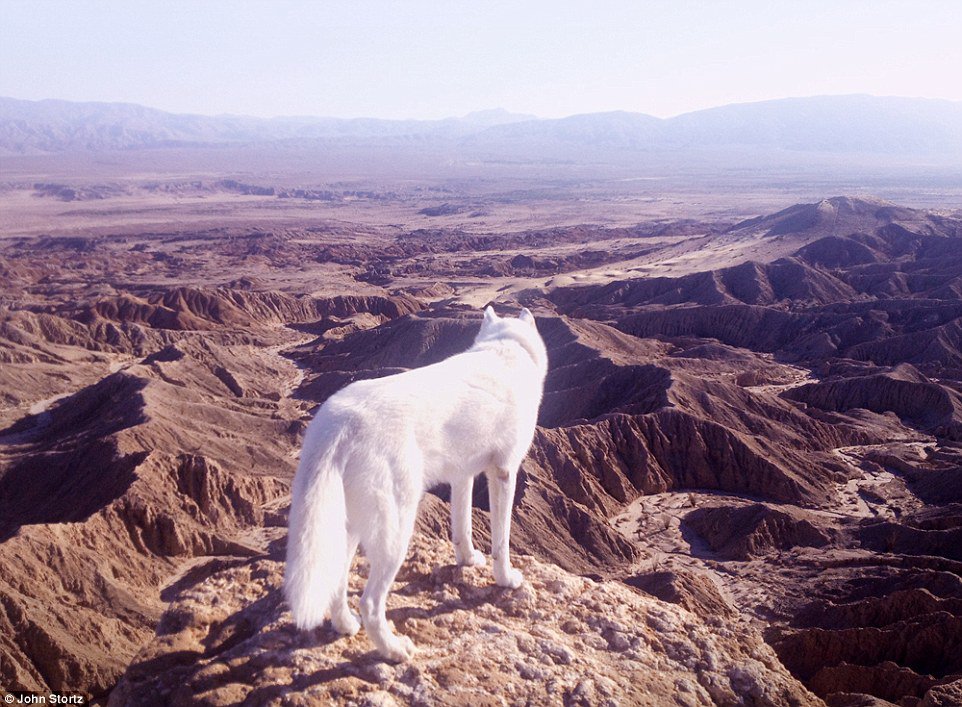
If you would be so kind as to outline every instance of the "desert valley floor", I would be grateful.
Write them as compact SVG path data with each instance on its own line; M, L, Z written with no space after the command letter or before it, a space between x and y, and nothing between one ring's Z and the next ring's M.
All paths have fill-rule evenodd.
M797 198L777 190L729 195L581 189L512 191L403 183L386 188L201 177L187 179L5 183L0 201L0 688L80 690L112 704L561 704L962 705L962 210L927 198L898 204L866 196ZM388 618L420 648L411 664L379 662L367 637L295 631L280 594L290 484L304 427L319 403L347 383L433 362L469 346L488 302L503 314L530 307L549 350L550 368L534 444L518 480L512 546L529 581L517 591L493 587L489 568L457 569L447 537L445 488L425 496L413 549L390 598ZM488 545L487 492L479 482L474 499L477 543Z

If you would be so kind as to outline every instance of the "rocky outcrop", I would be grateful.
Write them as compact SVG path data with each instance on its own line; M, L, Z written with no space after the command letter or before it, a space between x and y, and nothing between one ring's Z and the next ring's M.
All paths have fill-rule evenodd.
M768 236L811 234L818 236L845 235L856 233L879 233L895 227L914 234L954 234L953 225L937 215L925 211L903 207L884 200L867 197L836 196L813 203L796 204L776 213L761 216L738 223L731 228L732 232L747 231L763 232Z
M709 306L738 304L755 305L771 305L782 302L824 304L854 299L857 294L849 285L826 272L812 267L801 258L783 258L767 264L748 262L738 266L677 277L658 277L614 282L604 286L559 289L547 294L548 298L564 313L576 314L597 311L599 307L615 305L625 309L663 305L695 304Z
M204 330L221 327L249 328L261 324L306 322L325 317L345 318L362 312L382 316L386 321L421 309L418 301L406 294L388 297L343 295L329 298L300 298L276 292L259 292L224 288L210 289L181 287L150 294L143 298L126 295L99 301L81 312L77 318L88 325L102 319L118 322L146 324L155 329Z
M954 680L954 681L934 686L927 691L919 707L951 707L951 705L962 704L962 680Z
M622 580L630 586L641 590L663 601L679 605L691 612L703 617L734 617L738 613L723 596L711 576L706 573L672 570L637 574L626 577Z
M881 552L914 555L925 555L948 558L962 562L962 527L938 528L918 528L904 522L882 521L884 522L866 522L860 530L859 536L863 547ZM956 510L955 523L962 517Z
M887 661L903 666L920 675L942 676L959 673L962 668L957 657L962 651L962 622L956 617L934 614L912 621L909 626L892 625L882 628L811 629L790 634L777 642L779 654L792 672L805 680L813 679L827 664L837 666L844 664L863 666L863 670L878 675L886 670L886 666L878 667ZM928 685L921 681L917 689L923 694ZM888 695L899 698L898 688Z
M758 635L717 616L708 620L679 606L667 604L616 583L591 581L532 558L518 558L527 582L516 591L493 586L488 568L456 568L447 545L417 537L388 602L388 615L399 631L413 639L418 649L411 663L394 666L378 660L364 631L351 638L336 638L328 628L302 633L293 628L280 592L282 565L275 557L257 558L220 571L178 593L160 622L156 638L137 656L111 697L110 704L227 704L282 701L291 704L412 704L461 705L475 701L556 702L575 705L617 704L662 705L671 700L689 705L735 704L816 705L819 701L787 674ZM361 585L356 571L350 584L355 596Z
M823 567L822 581L813 585L813 591L833 597L814 600L799 611L788 628L772 630L768 638L787 667L832 705L834 693L863 693L896 703L915 704L914 699L923 698L928 690L962 672L959 615L962 592L958 564L932 557L911 561L900 561L893 555L891 561L865 559L861 565L846 567L842 561Z
M762 504L754 504L746 506L725 506L697 509L686 516L683 523L697 533L720 558L735 560L747 560L777 550L786 550L798 546L821 547L831 543L831 535L813 522L813 518L797 510L781 510Z
M950 390L929 381L910 365L903 364L890 372L880 373L867 376L855 376L802 385L785 392L784 397L826 410L843 411L860 408L882 413L891 411L923 428L951 427L955 419L962 420L962 403Z

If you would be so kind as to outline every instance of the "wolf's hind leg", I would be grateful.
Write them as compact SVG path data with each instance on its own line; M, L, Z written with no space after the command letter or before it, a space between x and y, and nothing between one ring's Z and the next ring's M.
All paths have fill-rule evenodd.
M484 555L473 547L472 532L472 514L471 507L474 477L463 480L454 481L451 485L451 519L452 537L457 564L465 566L479 566L485 563Z
M519 587L523 581L522 573L511 566L509 545L511 526L511 518L517 478L517 468L509 469L498 467L487 473L491 506L492 553L495 581L500 586L511 588Z
M349 579L353 558L356 552L359 540L357 535L349 533L347 545L347 558L343 573L332 608L331 620L334 627L338 633L350 636L356 635L360 628L359 617L352 612L349 607L347 594Z
M400 509L394 504L386 513L376 513L363 539L364 550L370 562L370 575L361 598L361 617L366 631L382 656L392 662L406 661L414 655L414 644L408 637L395 635L386 617L386 598L401 565L406 555L413 529L417 506L407 509Z

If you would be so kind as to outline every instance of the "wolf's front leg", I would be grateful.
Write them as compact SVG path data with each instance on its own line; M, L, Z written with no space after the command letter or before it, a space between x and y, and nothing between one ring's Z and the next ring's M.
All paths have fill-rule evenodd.
M452 482L451 487L451 515L452 537L457 563L463 566L482 566L485 562L484 555L473 547L472 532L472 497L474 478Z
M494 575L497 585L514 589L523 583L523 574L511 566L509 545L511 525L511 517L517 477L517 467L511 469L497 468L488 474L489 494L491 503L492 551Z

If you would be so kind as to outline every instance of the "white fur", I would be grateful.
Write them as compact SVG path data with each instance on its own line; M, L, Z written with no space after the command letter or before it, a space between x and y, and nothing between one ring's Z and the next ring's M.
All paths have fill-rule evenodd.
M533 316L526 308L518 319L499 318L489 306L472 348L433 365L382 378L352 383L327 400L309 426L293 486L284 590L296 625L303 630L317 626L329 615L336 630L351 635L361 627L348 605L347 586L350 564L359 542L370 562L370 574L360 602L362 622L381 655L394 662L410 658L414 649L410 639L394 634L385 616L386 597L407 551L419 502L425 490L443 482L451 485L452 536L458 564L483 565L485 557L472 546L471 500L474 477L483 472L487 475L491 506L493 571L498 585L517 588L524 578L510 563L509 535L517 471L532 442L547 366L547 355Z

